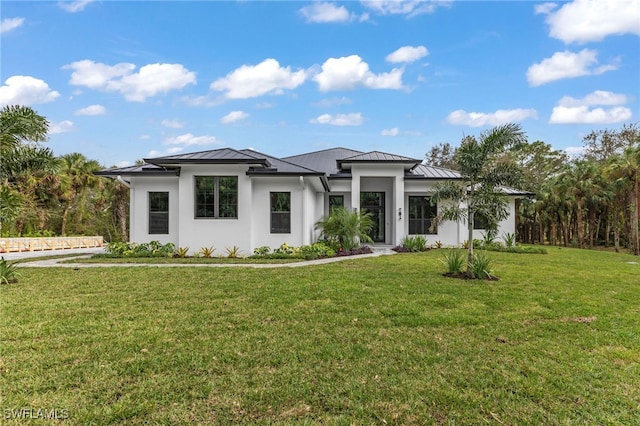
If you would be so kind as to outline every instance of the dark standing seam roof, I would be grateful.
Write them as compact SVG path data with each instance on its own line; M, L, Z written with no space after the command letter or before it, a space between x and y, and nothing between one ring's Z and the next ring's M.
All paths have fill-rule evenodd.
M179 168L167 168L158 166L151 164L145 164L141 165L118 168L112 168L94 172L95 175L102 176L108 176L129 175L133 174L140 175L154 176L161 175L171 175L178 176L180 171Z
M364 154L360 151L343 148L333 148L331 149L324 150L288 157L284 157L283 159L301 166L322 172L329 176L339 173L337 165L337 160L355 155Z
M406 178L411 179L462 179L461 175L456 171L448 169L422 164L420 164L413 169L408 175L405 175Z
M422 161L416 159L398 155L376 151L371 152L363 153L349 157L338 160L340 162L396 162L419 163Z
M252 153L244 152L229 148L220 149L161 157L144 159L145 162L158 165L165 164L179 164L190 163L213 164L236 164L240 163L251 164L261 164L268 167L271 165L264 156L261 157Z

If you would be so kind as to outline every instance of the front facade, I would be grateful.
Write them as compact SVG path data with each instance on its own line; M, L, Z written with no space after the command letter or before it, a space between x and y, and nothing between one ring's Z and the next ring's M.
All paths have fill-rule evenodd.
M251 254L254 248L265 246L275 248L284 243L294 246L313 244L321 236L314 223L328 215L333 205L355 210L365 210L372 214L375 225L371 235L376 245L396 246L408 235L423 235L431 245L439 240L445 246L460 245L466 238L466 224L446 221L432 229L431 222L438 212L438 206L431 206L428 196L439 181L461 179L457 172L422 164L420 160L376 151L367 153L343 148L336 148L284 158L277 158L251 150L223 149L148 159L144 165L101 171L100 175L114 177L130 187L130 241L173 243L178 247L190 247L192 253L203 247L214 247L219 251L236 246L245 254ZM515 232L515 200L525 193L510 190L509 217L500 223L498 235ZM479 229L476 237L481 238L483 231Z

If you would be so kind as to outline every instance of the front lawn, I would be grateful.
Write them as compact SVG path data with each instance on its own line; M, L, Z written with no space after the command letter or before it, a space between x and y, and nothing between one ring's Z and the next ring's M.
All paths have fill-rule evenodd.
M640 424L640 266L637 257L613 253L551 248L546 256L490 252L499 281L466 281L442 277L441 251L357 259L312 267L267 269L166 267L53 269L21 267L19 283L0 286L2 355L0 366L2 415L21 409L59 410L73 424L416 424Z

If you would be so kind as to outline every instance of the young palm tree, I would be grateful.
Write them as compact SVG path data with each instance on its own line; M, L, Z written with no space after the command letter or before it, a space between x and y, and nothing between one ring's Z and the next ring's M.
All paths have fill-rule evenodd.
M44 117L39 115L31 108L26 106L12 105L4 106L0 112L0 150L3 154L20 146L28 142L41 142L46 141L47 137L49 123Z
M316 229L321 229L324 236L331 242L335 244L340 248L347 251L357 247L361 243L365 242L372 243L373 241L369 235L374 223L370 214L364 211L356 212L350 212L342 207L337 207L332 209L329 216L322 220L316 223Z
M442 206L438 220L466 221L468 234L467 276L474 277L471 268L473 258L473 232L476 213L486 218L490 229L496 230L498 222L508 217L507 198L501 190L500 186L516 186L519 182L520 170L512 161L508 161L503 155L508 147L515 146L526 143L526 137L519 125L511 123L496 127L480 135L479 139L472 137L464 137L454 157L457 169L462 176L461 182L449 181L436 186L435 192L432 196L432 202Z
M82 207L90 188L102 181L93 173L101 169L101 165L96 160L89 160L80 153L70 153L60 157L60 168L61 190L59 198L63 205L62 221L61 226L61 234L66 236L69 212L73 209Z

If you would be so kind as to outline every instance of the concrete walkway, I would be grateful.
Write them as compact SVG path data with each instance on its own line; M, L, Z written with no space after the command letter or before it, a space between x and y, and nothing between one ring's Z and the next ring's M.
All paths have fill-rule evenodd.
M25 261L20 264L23 267L59 267L76 269L81 268L112 267L228 267L263 268L292 268L332 263L352 259L357 259L396 254L394 251L387 248L379 249L374 248L374 253L352 256L344 256L314 260L286 263L253 264L251 263L223 263L193 264L177 263L173 264L131 263L61 263L59 262L83 258L90 258L93 254L100 253L104 253L104 249L86 249L58 250L42 252L16 253L11 253L11 255L23 255L22 257L4 258L8 260L27 259L38 256L48 256L69 254L69 257Z

